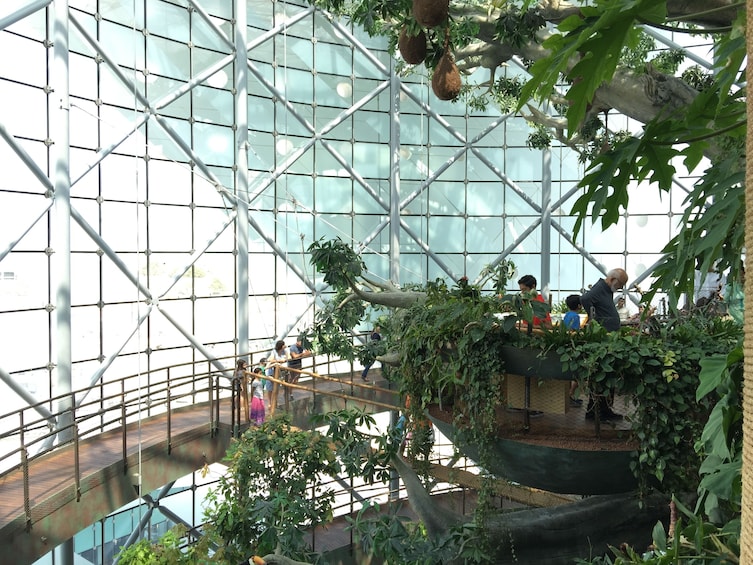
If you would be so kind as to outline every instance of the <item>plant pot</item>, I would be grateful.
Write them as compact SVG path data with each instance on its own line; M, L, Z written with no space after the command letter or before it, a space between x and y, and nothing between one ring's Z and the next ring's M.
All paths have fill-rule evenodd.
M537 348L523 347L517 347L505 344L502 348L502 356L506 373L538 378L547 379L572 380L574 378L571 372L563 370L559 355L555 352L542 350Z
M400 33L399 37L398 46L400 52L405 62L414 65L423 62L427 53L427 40L425 32L422 29L417 35L413 36L409 35L407 28L403 28Z
M434 71L431 83L434 94L441 100L454 100L459 94L462 87L462 80L458 69L450 52L446 51L440 59Z
M521 440L498 438L491 447L490 460L484 470L518 484L562 494L593 495L613 494L634 491L638 482L629 467L634 449L626 444L624 450L597 450L569 449L529 443ZM478 446L465 441L463 433L450 423L429 415L430 419L440 432L453 442L461 453L474 461L479 462Z

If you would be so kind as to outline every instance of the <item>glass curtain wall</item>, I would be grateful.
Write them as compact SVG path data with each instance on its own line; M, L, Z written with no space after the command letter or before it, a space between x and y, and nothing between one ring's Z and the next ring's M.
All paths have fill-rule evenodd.
M685 179L678 179L676 192L662 198L650 189L608 233L589 224L573 242L570 211L583 170L576 153L564 144L537 151L526 146L529 130L521 117L469 110L464 104L438 101L423 67L398 76L386 43L297 1L241 0L9 0L0 11L0 159L4 168L0 180L0 395L3 414L67 390L92 387L113 378L193 360L201 361L268 349L274 341L305 329L328 290L309 264L305 250L313 241L338 237L359 249L372 275L401 284L465 276L474 281L485 265L511 257L521 274L533 273L556 302L596 281L604 268L625 267L633 280L650 277L650 268L675 230L673 215L681 213ZM609 127L631 129L627 119L610 115ZM478 84L490 78L483 69L464 79ZM524 74L513 62L500 73Z
M339 237L359 248L372 274L401 283L467 276L473 280L484 266L509 255L522 273L534 273L557 299L598 279L598 267L624 266L634 278L650 267L674 230L672 215L681 209L682 197L642 198L620 225L605 233L589 225L575 242L570 236L574 220L568 215L582 168L573 150L559 144L544 152L527 147L528 128L520 117L468 111L463 104L436 100L423 68L398 78L386 45L299 2L248 1L245 7L247 27L234 28L236 3L215 1L113 0L71 0L61 15L53 1L33 11L22 2L4 4L0 41L7 56L0 63L0 78L3 173L0 188L3 239L0 322L5 352L0 367L6 383L11 379L40 399L53 392L57 372L69 370L74 390L113 373L120 375L197 358L218 357L262 349L311 322L317 303L327 291L307 261L306 248L317 239ZM60 366L60 320L70 316L70 369ZM69 31L67 63L55 48L54 22L64 19ZM238 35L246 43L247 59L234 56ZM59 205L69 185L70 220ZM489 78L483 69L466 80L481 82ZM511 64L506 73L524 73Z

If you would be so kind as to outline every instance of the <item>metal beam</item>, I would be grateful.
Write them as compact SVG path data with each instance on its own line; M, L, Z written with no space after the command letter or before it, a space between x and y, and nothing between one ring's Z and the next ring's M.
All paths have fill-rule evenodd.
M541 203L541 246L539 284L538 290L543 294L544 298L548 300L550 293L551 271L551 242L552 228L551 203L552 183L551 160L551 149L545 148L541 153L542 162Z
M148 495L141 498L146 502L147 510L141 517L137 526L131 533L122 547L121 550L129 547L141 538L142 533L148 525L153 514L153 510L159 506L159 504L153 502L152 498ZM161 488L157 496L157 501L161 500L166 495L167 495L174 485L175 481L171 481ZM113 565L117 565L120 559L120 555L117 555L113 561Z
M7 130L0 122L0 135L23 162L40 182L47 191L52 191L54 188L53 182L49 179L47 174L40 168L34 160Z
M39 400L35 398L6 371L0 367L0 379L22 398L31 407L35 410L52 425L56 424L55 416L44 405L38 404Z
M12 13L0 19L0 31L14 24L37 11L46 8L51 2L51 0L38 0L31 2Z
M235 46L236 52L234 80L234 99L236 152L235 157L235 192L237 196L236 205L236 230L235 237L237 252L235 257L236 267L236 355L247 355L249 346L249 215L248 147L248 59L245 47L247 40L247 0L235 0Z
M31 222L27 225L17 237L7 243L6 247L0 252L0 262L15 248L19 241L23 239L40 220L46 216L52 207L54 201L50 200L46 206L42 209L40 214Z
M400 176L400 109L400 82L395 73L392 73L391 80L390 133L390 189L389 212L389 277L391 282L396 285L400 283L401 278L400 269L400 200L401 191Z

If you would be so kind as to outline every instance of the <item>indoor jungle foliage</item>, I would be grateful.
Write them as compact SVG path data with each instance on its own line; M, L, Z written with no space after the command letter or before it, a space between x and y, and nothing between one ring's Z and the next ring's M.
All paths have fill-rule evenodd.
M494 104L504 111L518 111L533 123L531 147L544 148L554 138L579 150L587 167L573 211L577 229L588 219L609 228L624 214L629 200L648 190L668 191L677 162L702 176L684 202L677 235L666 245L662 262L653 270L657 280L646 298L659 291L667 293L676 312L666 321L608 335L596 326L574 335L556 330L532 337L515 330L516 318L530 319L535 303L503 293L510 275L503 258L475 280L434 281L421 288L386 287L370 280L360 256L341 242L318 241L310 247L312 261L336 294L321 313L310 335L319 352L354 358L349 331L373 317L368 305L379 308L388 373L410 399L414 426L430 403L441 403L455 409L456 421L481 444L480 464L494 435L493 407L501 401L504 366L499 348L509 343L555 353L586 389L614 389L635 402L634 434L639 444L634 465L643 498L640 504L619 503L618 511L632 516L637 528L654 492L675 499L676 514L648 527L643 546L618 546L580 549L581 562L606 563L735 562L738 551L740 499L742 354L738 342L741 329L727 320L679 312L679 297L692 290L694 271L727 270L736 278L744 243L745 99L745 6L731 0L601 0L585 3L519 1L309 0L313 4L365 27L369 33L387 35L404 62L398 72L430 72L438 90L473 108ZM522 559L541 539L526 534L556 529L535 510L496 515L486 502L488 491L482 488L479 510L472 525L434 517L428 495L411 482L411 505L417 505L433 548L453 538L459 547L476 547L477 554L446 554L462 562ZM685 65L682 50L657 51L649 32L658 30L697 35L715 55L713 68ZM376 554L416 546L417 530L390 533L360 522L353 526L383 541L369 548ZM609 131L607 117L614 110L645 125L639 135ZM479 67L489 69L489 82L481 85L462 84L462 75ZM532 76L527 82L503 72L505 65L515 57ZM383 463L395 466L404 480L413 482L412 470L401 457L392 455ZM439 555L427 550L425 557L405 551L403 563L431 563ZM602 513L580 520L580 535L598 527ZM414 441L411 452L418 469L427 444ZM441 7L437 20L424 13L431 3ZM597 504L593 497L572 506L582 509ZM542 112L534 101L549 101L550 113Z
M480 465L484 467L485 448L496 439L495 409L503 403L504 345L537 349L542 357L553 353L579 383L579 388L599 394L611 391L631 399L635 410L630 419L638 447L633 465L643 497L654 491L685 497L690 493L698 494L697 514L733 531L740 512L741 404L742 369L739 345L743 329L732 320L693 309L664 320L646 319L639 326L608 333L595 323L578 332L568 332L561 326L533 334L516 329L520 320L531 320L538 303L499 292L510 273L510 263L504 262L496 269L487 270L486 291L463 280L450 289L441 280L428 284L425 290L410 289L411 306L401 301L391 317L380 317L389 350L381 359L395 367L391 373L404 395L411 397L411 418L418 422L428 406L444 403L454 408L456 426L479 445ZM332 283L360 287L363 262L353 250L338 240L312 244L309 250L316 268L329 267L348 274L339 280L329 274ZM334 309L322 311L315 329L320 333L326 328L339 332L345 322ZM358 293L383 307L394 289L379 297L372 281L368 294ZM342 285L337 303L348 304L348 288Z

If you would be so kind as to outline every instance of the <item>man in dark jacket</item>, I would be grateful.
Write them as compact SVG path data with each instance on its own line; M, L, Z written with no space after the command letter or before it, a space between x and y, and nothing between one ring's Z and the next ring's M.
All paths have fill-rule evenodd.
M620 327L620 317L614 302L613 293L622 290L628 282L628 275L624 269L618 268L609 271L604 279L600 279L588 291L581 295L581 303L588 315L589 322L594 321L599 323L608 331L618 331ZM594 419L598 406L599 410L599 417L600 421L623 419L622 415L614 412L606 398L602 396L590 395L587 410L585 415L586 419Z
M594 284L591 289L581 295L581 303L589 317L589 321L596 321L609 331L617 331L620 327L620 318L613 297L613 293L623 289L627 283L628 277L626 271L620 268L609 270L605 278L601 279Z

